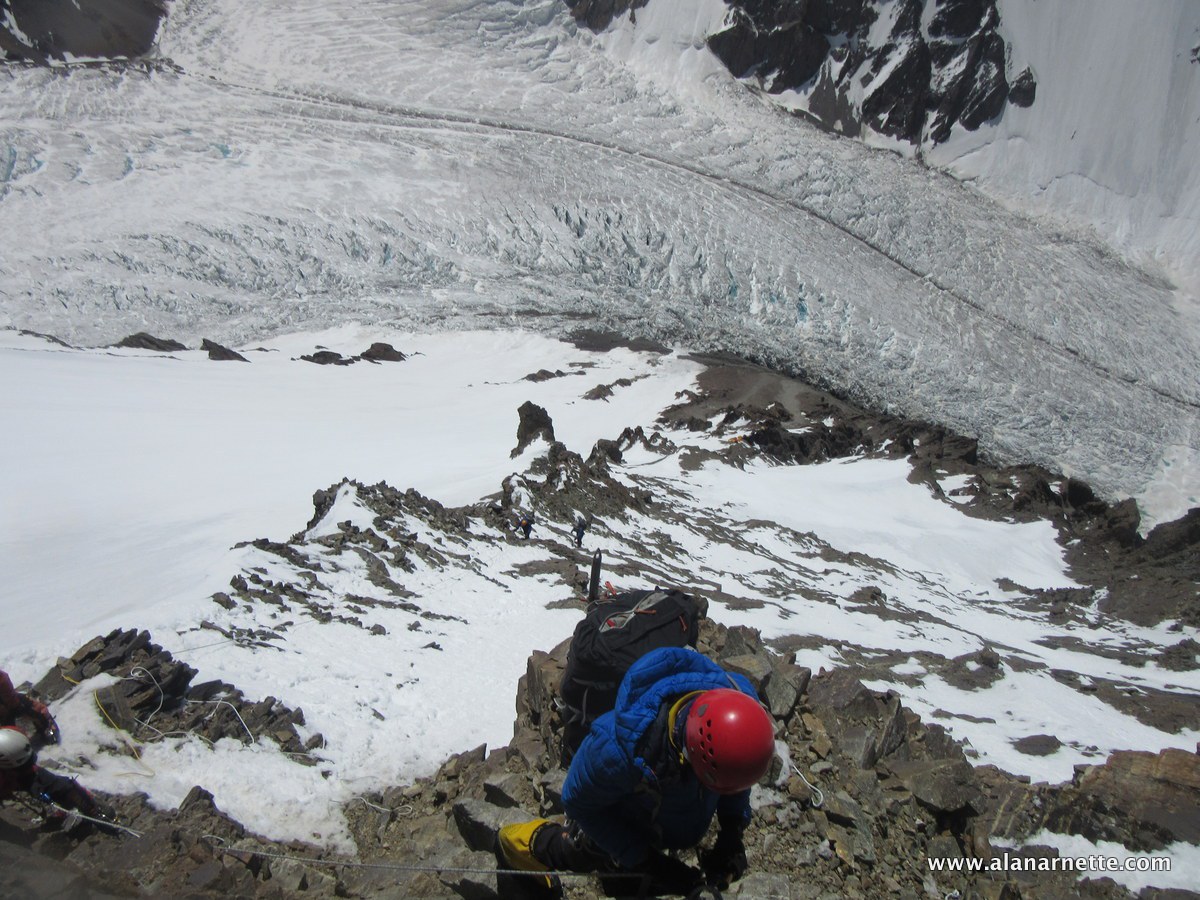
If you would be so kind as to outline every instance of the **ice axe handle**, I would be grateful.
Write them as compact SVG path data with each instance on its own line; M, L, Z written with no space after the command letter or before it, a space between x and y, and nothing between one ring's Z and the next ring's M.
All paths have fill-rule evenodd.
M588 604L597 602L599 593L600 577L602 558L602 552L598 549L593 556L588 589Z

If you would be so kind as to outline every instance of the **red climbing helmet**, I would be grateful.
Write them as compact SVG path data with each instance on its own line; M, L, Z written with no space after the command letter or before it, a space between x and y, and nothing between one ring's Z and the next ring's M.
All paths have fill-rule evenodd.
M693 701L685 724L685 744L687 757L693 769L705 785L718 794L733 794L748 789L766 773L774 752L774 729L767 711L752 697L735 689L717 689L704 692Z

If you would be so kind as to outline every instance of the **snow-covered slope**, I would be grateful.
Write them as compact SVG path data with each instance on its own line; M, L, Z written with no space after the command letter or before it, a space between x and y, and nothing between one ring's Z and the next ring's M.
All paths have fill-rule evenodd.
M1084 234L1090 232L1128 258L1166 272L1195 298L1200 283L1200 178L1193 163L1200 140L1200 6L1185 0L1138 6L1114 0L1072 0L1047 5L1028 0L882 0L854 4L823 0L799 6L777 6L731 0L729 14L715 16L706 30L711 48L745 83L759 89L773 103L819 122L821 126L925 161L971 182L989 195ZM646 31L653 16L639 10L636 29Z
M604 550L604 577L626 588L650 582L683 585L705 597L717 622L755 627L815 671L845 664L968 742L978 761L1054 782L1069 778L1075 763L1100 762L1110 749L1191 748L1200 736L1188 716L1155 718L1154 709L1194 701L1200 681L1181 644L1174 666L1162 649L1196 633L1185 625L1136 626L1101 612L1104 590L1080 589L1049 523L967 515L984 479L937 469L931 483L913 483L910 464L883 451L810 465L780 465L743 442L761 411L680 413L674 425L658 421L661 410L696 396L702 364L676 353L584 350L527 333L392 334L350 327L238 348L250 362L212 362L199 351L74 350L8 331L0 348L3 381L22 387L0 403L0 466L20 474L4 490L1 657L15 679L37 678L85 641L112 628L144 628L181 661L256 698L270 696L304 712L303 740L319 734L316 769L288 760L268 734L207 744L185 733L143 743L134 762L115 741L94 696L109 676L86 680L55 706L67 742L52 755L95 787L115 793L146 791L158 806L173 808L196 783L214 793L219 806L258 833L347 846L342 803L428 772L452 753L511 738L513 692L532 650L551 648L570 634L580 614L570 601L595 549ZM565 448L586 457L598 438L614 439L622 458L585 473L578 457L552 456L539 440L514 459L518 405L528 400L545 407ZM350 357L378 339L409 355L405 361L322 367L296 357L318 345ZM844 412L798 415L785 385L786 427L797 436L844 424ZM516 507L536 512L533 538L521 541L507 522ZM576 513L596 516L579 551L570 533ZM1019 740L1054 735L1048 755L1030 754Z
M1186 0L1143 6L1112 0L1066 0L1049 6L1030 0L1000 0L1002 30L1011 46L1013 71L1029 67L1038 75L1037 99L1029 108L1008 106L999 120L973 133L961 128L948 143L927 150L927 158L1017 207L1092 230L1128 257L1162 267L1191 294L1189 316L1197 315L1194 304L1200 288L1200 169L1194 162L1200 150L1200 5Z

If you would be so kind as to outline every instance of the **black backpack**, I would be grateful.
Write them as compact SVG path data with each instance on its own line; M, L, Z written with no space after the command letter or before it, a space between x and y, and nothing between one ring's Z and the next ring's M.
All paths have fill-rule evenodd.
M562 764L566 767L596 718L613 708L622 678L633 663L647 652L663 647L695 647L699 633L700 603L690 595L674 589L656 588L652 590L626 591L590 604L584 618L577 626L569 646L566 665L560 685L564 722Z

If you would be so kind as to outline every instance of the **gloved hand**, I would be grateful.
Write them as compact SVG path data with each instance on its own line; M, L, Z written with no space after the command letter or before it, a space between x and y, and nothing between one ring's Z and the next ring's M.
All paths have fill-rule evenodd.
M700 863L708 882L724 890L732 882L742 877L746 872L748 865L740 828L723 828L719 831L717 840L712 849L700 852Z
M107 806L102 804L97 804L92 818L94 819L93 825L100 831L106 834L116 836L120 836L124 833L117 824L117 818L115 812Z
M687 895L705 882L699 870L663 853L654 851L638 869L650 876L649 894L670 894Z
M41 740L44 744L59 744L60 737L57 724L47 706L41 702L31 697L23 697L22 712L33 720Z
M42 741L49 746L61 743L61 737L59 729L56 722L52 716L47 712L43 719L39 730Z

